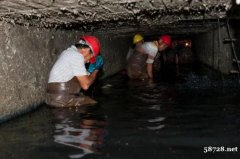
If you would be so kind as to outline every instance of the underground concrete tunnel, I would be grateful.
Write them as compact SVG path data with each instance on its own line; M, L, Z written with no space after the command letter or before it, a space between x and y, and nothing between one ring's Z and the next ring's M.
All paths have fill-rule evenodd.
M0 4L0 39L1 69L0 73L1 91L0 95L1 125L1 158L106 158L158 158L163 155L167 158L201 158L201 156L216 158L239 158L237 151L239 140L238 115L239 98L239 7L235 1L221 0L193 0L189 1L181 0L174 1L170 0L156 1L127 0L113 1L76 0L54 1L34 0L22 1L12 0L8 1L2 0ZM89 91L84 92L98 101L97 106L91 107L64 109L48 109L44 102L45 92L50 69L61 52L76 42L81 35L94 35L100 39L101 51L105 61L102 75ZM154 83L149 83L145 81L137 81L128 79L124 70L126 63L126 56L129 48L132 44L132 38L137 33L142 34L147 42L156 39L161 35L166 34L171 35L177 49L188 55L179 62L180 76L176 74L175 64L170 57L171 53L176 52L176 48L169 48L158 58L166 62Z

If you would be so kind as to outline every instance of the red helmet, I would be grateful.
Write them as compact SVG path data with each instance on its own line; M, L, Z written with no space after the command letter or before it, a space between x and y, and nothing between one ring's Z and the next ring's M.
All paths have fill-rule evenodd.
M168 46L172 45L171 44L171 40L172 42L171 37L172 36L170 36L166 34L159 37L161 38L158 39L162 40L162 42L166 44Z
M96 57L100 52L100 43L97 37L93 36L83 36L79 38L84 40L85 40L85 41L92 51L94 55L94 57L90 59L90 63L95 63L96 59Z

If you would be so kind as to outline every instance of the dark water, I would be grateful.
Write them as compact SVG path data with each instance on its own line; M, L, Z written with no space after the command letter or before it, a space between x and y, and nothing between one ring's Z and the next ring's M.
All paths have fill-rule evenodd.
M64 109L51 109L47 108L43 105L38 110L0 125L0 159L62 159L73 158L96 159L163 159L174 158L178 159L209 158L224 158L228 159L235 158L240 158L240 150L235 148L240 148L240 92L237 82L234 77L226 77L220 76L216 73L202 67L199 69L182 68L180 76L176 77L175 73L162 75L155 82L139 81L130 80L122 73L107 79L97 85L96 86L93 94L99 102L97 106L80 108ZM233 148L233 152L222 152L228 148ZM205 148L208 152L204 153Z

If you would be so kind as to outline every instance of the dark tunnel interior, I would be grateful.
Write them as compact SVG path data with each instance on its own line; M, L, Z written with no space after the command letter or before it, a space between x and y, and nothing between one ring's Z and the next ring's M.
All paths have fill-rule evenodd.
M210 158L215 159L240 159L239 147L240 139L239 135L240 77L240 8L238 0L122 0L115 1L109 0L0 0L0 110L0 159L100 159L194 159ZM94 100L95 104L58 108L49 107L46 98L50 71L63 52L86 35L92 35L99 38L101 46L101 55L104 60L104 64L87 90L82 90L69 95L75 97L82 96ZM167 34L171 36L172 42L165 50L158 52L153 61L153 79L149 78L139 80L131 79L128 73L128 65L127 54L133 46L133 38L135 34L141 34L144 38L144 42L158 41L160 36ZM83 59L83 66L87 69L92 65ZM93 52L89 46L85 46L86 49ZM91 75L90 71L87 77Z

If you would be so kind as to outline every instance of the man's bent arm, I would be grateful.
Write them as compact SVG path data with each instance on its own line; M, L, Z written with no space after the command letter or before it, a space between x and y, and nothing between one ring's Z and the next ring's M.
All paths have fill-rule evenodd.
M94 72L92 74L88 75L81 76L77 76L77 78L79 82L82 89L87 90L95 80L97 76L98 70L94 70Z
M153 78L153 64L151 63L147 63L147 71L149 78Z

